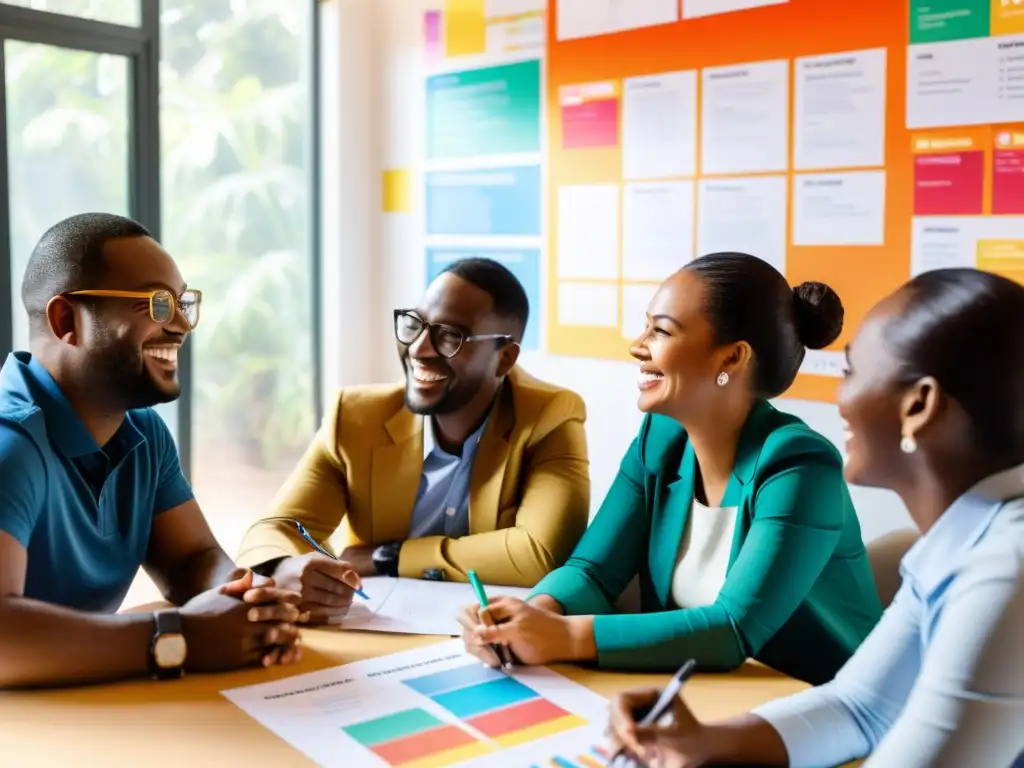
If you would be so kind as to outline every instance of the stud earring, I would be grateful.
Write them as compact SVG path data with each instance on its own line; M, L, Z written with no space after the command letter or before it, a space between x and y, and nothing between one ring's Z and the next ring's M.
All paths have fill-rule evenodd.
M904 435L900 442L900 448L903 453L908 454L912 454L916 452L918 446L914 437L910 435Z
M716 382L719 387L723 387L727 385L729 381L729 377L728 373L723 371L717 376Z

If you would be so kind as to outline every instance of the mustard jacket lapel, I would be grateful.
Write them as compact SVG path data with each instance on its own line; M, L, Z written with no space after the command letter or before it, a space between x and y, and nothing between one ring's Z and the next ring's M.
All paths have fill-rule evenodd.
M413 508L418 491L423 462L423 418L415 415L403 407L386 424L386 429L393 442L389 445L378 446L373 452L371 485L372 497L372 535L375 542L402 540L407 537Z
M510 441L515 422L515 418L512 388L507 379L498 396L494 411L489 419L482 436L471 474L469 514L471 535L497 529L501 500L501 493L511 449Z

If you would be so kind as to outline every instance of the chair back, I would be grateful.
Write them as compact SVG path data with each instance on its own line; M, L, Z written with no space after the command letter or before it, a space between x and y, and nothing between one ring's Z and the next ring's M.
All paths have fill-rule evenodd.
M877 590L883 609L888 608L901 584L899 569L902 558L918 539L921 533L915 529L902 529L887 534L874 540L867 545L867 551Z

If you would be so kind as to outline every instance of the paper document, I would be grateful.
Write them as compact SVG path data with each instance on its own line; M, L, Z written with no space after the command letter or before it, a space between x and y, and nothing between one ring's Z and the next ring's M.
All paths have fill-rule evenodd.
M798 246L851 245L867 246L884 244L886 179L884 171L862 171L857 172L826 174L796 174L794 180L793 244Z
M703 174L721 174L784 171L788 168L789 126L789 61L784 59L721 67L705 68L702 72L701 145Z
M794 167L798 169L839 168L883 165L885 160L886 48L873 49L799 58L795 62Z
M265 727L321 766L347 768L474 766L605 766L608 756L602 744L608 704L604 698L548 669L524 667L505 673L490 669L465 653L461 641L453 641L256 685L221 691L222 695Z
M764 259L785 275L787 206L787 177L779 175L744 178L708 179L701 180L698 195L698 256L719 252L744 252Z
M697 100L697 71L683 71L624 79L623 122L623 176L628 179L652 179L694 175L696 166Z
M355 597L348 615L334 622L347 629L396 633L458 636L462 631L457 619L459 613L465 606L477 603L477 599L469 583L429 581L425 580L379 576L363 578L363 591L371 597L367 602ZM523 588L488 586L486 591L492 599L499 596L516 597L524 600L531 590Z

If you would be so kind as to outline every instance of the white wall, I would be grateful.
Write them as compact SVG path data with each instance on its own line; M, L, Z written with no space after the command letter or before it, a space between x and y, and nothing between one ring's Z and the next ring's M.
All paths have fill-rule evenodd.
M324 179L337 185L325 198L325 257L341 266L325 276L325 345L330 349L324 389L328 397L342 384L395 378L400 375L391 332L390 309L415 303L423 290L426 270L421 234L424 230L422 184L414 184L414 214L380 214L382 170L404 168L419 169L424 152L425 70L422 37L424 10L437 6L428 0L333 0L325 4L324 69L332 74L324 80ZM586 399L594 510L600 504L639 422L635 366L623 363L554 356L524 351L521 364L534 375L576 390ZM912 524L901 502L890 492L854 487L853 494L866 540ZM841 447L841 426L834 406L798 400L781 400L775 405L795 414Z

